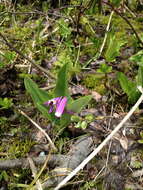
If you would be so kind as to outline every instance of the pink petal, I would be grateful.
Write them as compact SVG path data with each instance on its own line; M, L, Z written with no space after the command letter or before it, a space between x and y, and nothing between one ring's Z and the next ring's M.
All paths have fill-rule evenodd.
M58 104L56 108L55 116L60 117L61 117L61 116L63 113L67 102L67 98L65 97L63 97L59 103L58 101Z
M53 112L54 106L52 103L50 106L49 113Z

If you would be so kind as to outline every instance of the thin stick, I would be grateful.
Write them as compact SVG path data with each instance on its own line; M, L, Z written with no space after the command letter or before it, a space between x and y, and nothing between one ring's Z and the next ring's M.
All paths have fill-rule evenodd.
M58 190L64 185L73 177L82 169L84 168L86 164L98 154L102 149L112 138L123 126L128 119L130 118L133 113L141 103L143 100L143 92L142 94L136 103L131 109L128 113L123 119L116 127L107 137L94 151L82 162L81 163L78 167L73 170L67 177L63 179L64 180L60 182L54 190Z
M17 49L10 43L8 41L4 35L0 32L0 36L4 41L7 46L12 50L16 52L18 54L23 58L25 59L32 64L32 65L40 70L48 75L50 78L55 79L55 76L52 75L50 71L44 69L44 68L37 64L27 56L22 53L22 52Z
M53 150L57 151L57 149L49 136L38 124L34 121L25 113L19 109L17 110L24 116L36 127L45 135L50 144L53 149Z

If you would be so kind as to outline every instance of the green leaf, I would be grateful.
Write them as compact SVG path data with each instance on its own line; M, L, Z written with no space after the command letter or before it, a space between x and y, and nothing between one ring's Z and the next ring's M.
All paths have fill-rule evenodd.
M3 98L0 98L0 109L7 109L11 107L12 107L13 103L12 104L12 99L5 98L1 99Z
M36 83L28 77L25 77L24 81L25 87L28 92L31 96L35 104L39 103L42 104L46 101L52 98L47 92L41 89L39 89Z
M2 171L0 174L0 181L2 181L2 179L8 182L9 178L9 177L6 171Z
M63 127L65 127L70 123L71 119L71 114L67 113L64 113L61 118L60 121L60 125Z
M48 110L49 112L48 108L39 103L36 103L36 106L41 113L42 113L44 117L50 119L48 120L52 121L56 118L55 117L52 113L49 114Z
M67 25L70 25L66 22L65 21L64 19L60 19L58 22L60 35L64 38L68 38L66 37L70 36L71 32L71 28Z
M143 86L143 67L139 66L137 78L137 86Z
M137 63L138 65L143 66L143 50L140 51L134 55L129 58L129 60Z
M81 111L83 108L84 107L88 104L92 97L93 96L88 95L90 96L85 96L78 99L72 102L67 105L67 109L69 110L77 113Z
M122 1L123 0L110 0L110 1L114 6L118 7Z
M109 39L108 45L107 49L105 53L105 57L106 61L111 62L115 61L115 59L118 55L119 56L121 45L122 47L126 42L121 41L123 40L117 39L117 38L114 34L110 34Z
M80 121L73 127L77 128L81 128L81 121Z
M71 102L70 100L67 106L67 110L72 111L77 113L81 111L83 107L87 105L91 99L93 97L91 96L86 96L82 97L76 100ZM70 123L72 115L68 113L64 113L62 117L60 122L61 126L64 126L65 127Z
M140 135L143 140L143 131L142 132L141 130Z
M143 144L143 139L139 139L141 140L138 140L138 143Z
M106 63L102 63L104 64L101 64L99 69L97 69L97 72L102 73L106 73L104 74L109 73L112 71L112 66L108 66Z
M47 118L51 121L53 121L53 117L54 119L53 115L48 113L48 108L43 105L43 103L47 101L52 98L47 92L38 88L37 84L28 77L25 77L24 81L25 87L28 92L31 96L33 100L35 105L40 112Z
M120 83L122 90L127 94L129 102L132 103L134 103L138 98L140 93L139 92L137 89L136 84L128 79L122 72L118 72L117 77Z
M87 123L86 121L82 121L81 123L81 127L84 131L86 129L88 124Z
M60 70L58 74L58 76L56 86L54 91L55 97L66 96L66 97L70 97L70 95L68 89L68 85L67 70L68 64L65 64Z

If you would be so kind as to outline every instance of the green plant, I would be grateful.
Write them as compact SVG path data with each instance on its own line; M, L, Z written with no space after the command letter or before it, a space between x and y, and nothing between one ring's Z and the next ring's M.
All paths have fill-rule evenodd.
M120 51L119 53L121 47L127 42L119 39L118 39L116 35L111 33L110 32L109 39L107 42L107 48L105 52L105 56L104 54L106 61L111 62L115 61L115 59L118 55L119 56Z
M85 96L80 98L76 100L73 100L70 95L68 88L68 80L67 78L68 64L65 64L60 70L58 74L56 85L56 86L51 95L45 91L38 88L37 84L33 82L30 78L26 77L25 80L24 79L26 89L30 94L35 104L35 105L43 115L51 121L57 124L62 126L66 126L70 121L71 117L72 114L80 112L83 107L86 106L91 99L93 97L89 96ZM59 106L63 100L61 97L65 97L67 100L67 107L66 105L67 112L66 110L63 114L62 113L60 118L57 118L53 112L51 113L50 114L52 108L53 111L53 107L56 102L56 104L57 108ZM46 102L46 104L50 106L50 109L43 104ZM60 106L64 106L62 105L60 105ZM59 101L60 99L60 103ZM58 106L57 104L58 102Z
M31 148L35 143L36 142L34 142L29 139L23 139L25 140L21 139L23 140L16 140L12 142L11 141L11 145L10 143L8 147L7 145L8 151L8 152L11 156L11 158L20 157L24 156L29 152Z
M123 0L110 0L111 3L116 7L118 7L122 1Z
M128 79L124 73L120 72L118 72L117 77L121 86L122 90L127 94L129 103L135 103L135 102L138 98L140 93L137 88L137 83L132 81Z
M0 109L7 109L11 107L12 107L13 103L12 104L12 99L5 98L1 99L3 98L0 98Z
M7 123L8 119L5 117L0 117L0 124L1 126L5 126ZM2 128L1 127L1 129L2 129Z
M138 140L138 143L143 144L143 131L141 131L140 134L141 139Z
M129 102L131 103L135 103L135 102L138 98L140 94L139 90L136 88L139 86L143 86L143 52L142 50L140 51L136 54L132 56L131 56L129 60L137 63L139 67L138 68L138 72L136 77L135 78L134 82L128 79L124 73L120 72L118 72L117 77L120 83L122 90L127 94Z
M129 58L129 60L137 63L138 65L143 66L143 50L140 51L134 55Z
M84 185L83 186L82 188L81 186L81 190L89 190L96 187L96 183L97 182L93 181L89 180L91 181L86 181Z
M2 171L0 174L0 181L5 180L3 181L8 181L9 179L9 177L6 171Z
M16 56L16 53L11 51L7 51L4 53L0 52L0 68L2 68L6 65L7 65L11 64L14 60Z
M87 124L88 125L86 121L80 121L73 127L78 128L80 128L84 130L85 129L87 128Z
M71 28L69 26L68 21L67 23L64 19L60 19L58 22L59 29L60 35L64 38L66 38L71 35Z
M71 117L71 121L74 122L75 125L74 126L75 128L79 128L83 129L83 130L87 128L88 124L94 120L94 116L92 114L88 114L85 118L82 118L76 115L74 115Z
M111 72L112 70L112 66L108 66L108 65L104 63L100 65L99 69L97 69L97 72L106 74Z

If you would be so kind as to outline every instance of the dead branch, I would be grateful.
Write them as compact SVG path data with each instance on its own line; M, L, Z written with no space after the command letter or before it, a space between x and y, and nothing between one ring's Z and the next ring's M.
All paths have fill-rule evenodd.
M18 168L25 168L25 169L30 167L29 162L27 158L22 158L20 159L1 160L0 163L0 169L3 170ZM55 155L51 155L48 162L49 166L50 166L54 167L52 166L60 165L60 163L65 161L67 158L67 156L56 154ZM33 161L34 161L35 165L43 165L46 160L47 156L41 156L37 157L32 157Z

